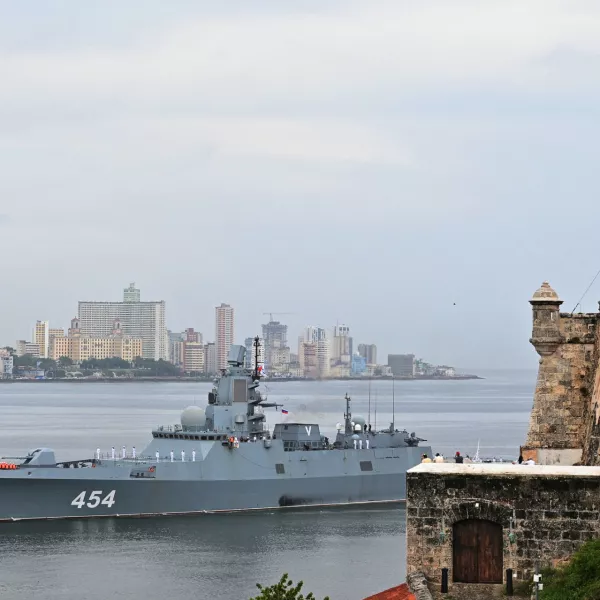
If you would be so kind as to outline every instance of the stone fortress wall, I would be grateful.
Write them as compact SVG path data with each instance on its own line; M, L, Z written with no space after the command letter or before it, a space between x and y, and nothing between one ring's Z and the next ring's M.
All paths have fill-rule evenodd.
M539 464L553 464L572 465L577 464L594 465L598 464L600 384L599 350L600 346L598 321L600 313L560 313L562 301L548 283L544 282L530 300L533 311L533 329L530 341L540 356L540 364L526 443L522 450L524 458L532 458Z
M536 466L512 464L421 464L407 472L407 574L424 572L434 598L449 597L441 592L442 574L447 573L449 594L455 600L487 600L503 593L511 568L513 581L531 582L536 564L541 567L567 560L584 541L600 536L600 340L599 313L573 314L560 312L561 299L545 281L532 297L533 327L531 342L540 356L540 364L526 443L522 448L524 458L534 458Z

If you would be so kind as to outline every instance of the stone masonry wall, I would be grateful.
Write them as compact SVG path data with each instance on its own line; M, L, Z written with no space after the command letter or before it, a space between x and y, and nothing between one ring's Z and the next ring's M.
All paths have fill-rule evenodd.
M595 328L595 317L561 314L559 322L560 331L563 340L553 354L541 357L526 445L527 448L582 449L585 432L584 415L591 393L593 382L592 358L594 353L594 338L587 327L591 324Z
M600 328L596 326L594 351L593 355L592 376L594 381L589 401L586 404L586 409L584 415L584 444L582 460L582 464L595 466L600 464L599 450L600 452Z
M600 536L600 468L503 465L437 465L421 464L407 473L407 573L422 571L428 579L435 599L445 598L440 591L442 568L449 568L449 593L455 599L490 598L502 592L503 585L483 586L475 584L456 584L452 583L453 553L453 524L464 519L485 519L500 524L503 529L503 573L508 568L513 568L515 580L531 580L536 561L542 566L567 559L586 540Z

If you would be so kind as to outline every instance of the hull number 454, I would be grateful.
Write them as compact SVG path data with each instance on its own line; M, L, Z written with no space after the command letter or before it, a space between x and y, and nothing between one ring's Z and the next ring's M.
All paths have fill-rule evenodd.
M84 506L91 508L95 508L100 505L104 505L110 508L115 504L115 490L111 490L106 496L102 497L104 493L103 491L94 491L90 492L86 503L86 492L84 491L77 495L71 503L71 505L77 506L80 510Z

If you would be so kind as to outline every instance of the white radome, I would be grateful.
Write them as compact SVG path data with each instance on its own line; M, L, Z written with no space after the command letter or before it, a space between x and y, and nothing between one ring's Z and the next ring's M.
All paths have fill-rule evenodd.
M183 429L204 427L206 423L206 417L204 409L197 406L188 406L181 414L181 424Z

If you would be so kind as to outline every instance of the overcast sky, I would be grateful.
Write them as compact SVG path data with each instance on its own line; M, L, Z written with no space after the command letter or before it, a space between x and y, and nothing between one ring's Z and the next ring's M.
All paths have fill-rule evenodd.
M600 4L595 0L365 0L109 1L5 1L0 1L0 238L3 250L0 289L0 344L29 337L36 318L67 328L80 300L118 300L129 281L136 281L145 300L165 299L169 329L195 328L214 339L214 306L225 301L235 306L237 341L258 332L266 311L286 311L292 341L304 325L349 324L355 341L377 343L381 358L389 352L412 352L431 361L466 367L536 367L536 355L529 343L531 314L528 298L548 278L571 310L600 266L598 146L600 142ZM600 296L600 278L583 301L583 310L595 310Z

